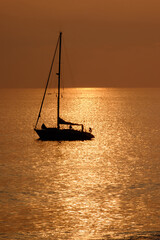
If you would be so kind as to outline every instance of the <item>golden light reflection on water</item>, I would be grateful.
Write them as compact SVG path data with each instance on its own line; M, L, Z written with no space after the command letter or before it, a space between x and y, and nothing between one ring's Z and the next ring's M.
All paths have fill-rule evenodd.
M126 235L130 239L139 232L143 233L147 231L158 231L159 227L159 167L159 116L158 110L160 103L159 92L153 92L152 97L147 98L148 92L144 91L107 89L83 90L71 90L64 94L67 101L61 100L64 107L63 115L67 120L83 122L85 117L87 126L93 127L94 141L79 142L46 142L36 141L36 137L30 128L31 108L33 112L33 121L39 101L34 108L32 100L28 106L23 107L25 100L21 99L21 119L12 114L15 110L16 103L8 114L13 116L10 127L14 133L15 128L13 122L22 127L22 122L26 122L25 129L14 137L7 146L8 150L5 154L5 160L1 164L0 184L1 188L1 222L3 227L2 236L8 239L101 239L124 239ZM4 121L3 134L8 123ZM49 123L54 119L54 114L50 116ZM51 94L48 101L52 104ZM52 109L50 104L48 112Z

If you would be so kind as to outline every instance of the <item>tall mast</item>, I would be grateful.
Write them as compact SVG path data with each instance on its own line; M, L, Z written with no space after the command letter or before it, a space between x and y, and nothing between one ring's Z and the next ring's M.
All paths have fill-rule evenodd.
M59 117L60 103L60 84L61 70L61 48L62 36L62 32L60 32L59 39L59 64L58 79L58 92L57 107L57 127L59 130Z

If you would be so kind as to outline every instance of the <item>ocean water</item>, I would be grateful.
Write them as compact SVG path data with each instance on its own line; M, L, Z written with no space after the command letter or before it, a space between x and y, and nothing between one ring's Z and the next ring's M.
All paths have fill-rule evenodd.
M37 240L42 239L97 240L125 239L129 240L154 239L160 239L160 89L92 89L66 89L62 91L61 102L61 117L67 121L82 123L88 128L92 127L95 137L92 141L58 142L49 141L44 142L39 140L33 129L36 121L44 89L0 89L0 239L28 239ZM56 126L56 89L49 89L46 98L39 125L43 122L48 126Z

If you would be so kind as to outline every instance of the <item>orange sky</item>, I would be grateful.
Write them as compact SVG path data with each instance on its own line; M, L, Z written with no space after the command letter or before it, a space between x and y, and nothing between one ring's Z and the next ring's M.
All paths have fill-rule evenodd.
M0 0L0 37L0 87L44 87L47 77L52 57L59 32L62 30L72 72L72 74L69 73L65 58L62 57L62 65L65 65L64 78L65 85L71 87L156 87L160 87L160 4L160 0L66 0ZM73 81L69 75L73 75Z

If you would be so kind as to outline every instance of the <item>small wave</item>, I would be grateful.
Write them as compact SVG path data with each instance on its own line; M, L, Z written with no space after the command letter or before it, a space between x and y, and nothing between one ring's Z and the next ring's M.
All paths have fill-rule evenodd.
M138 232L134 233L126 233L116 234L115 236L115 234L106 236L100 240L160 240L160 231L155 231L157 232L142 232L136 233Z

